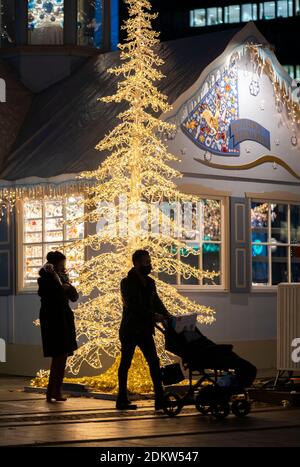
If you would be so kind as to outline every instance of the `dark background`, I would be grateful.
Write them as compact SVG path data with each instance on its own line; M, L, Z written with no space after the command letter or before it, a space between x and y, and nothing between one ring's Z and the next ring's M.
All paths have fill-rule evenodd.
M242 26L248 23L243 22L239 23L221 24L212 26L200 27L189 27L190 15L190 10L218 6L223 7L236 4L240 5L250 3L256 3L252 1L220 0L151 0L152 7L153 12L158 12L159 16L154 22L155 29L161 32L160 38L163 41L196 35L233 28L240 24ZM295 16L288 18L280 18L269 20L261 20L255 21L256 26L274 48L278 59L282 65L300 65L300 16L296 16L296 11L294 11ZM123 0L120 0L120 23L127 17L126 10L126 6ZM120 39L124 40L124 32L120 31ZM259 1L257 9L259 13Z

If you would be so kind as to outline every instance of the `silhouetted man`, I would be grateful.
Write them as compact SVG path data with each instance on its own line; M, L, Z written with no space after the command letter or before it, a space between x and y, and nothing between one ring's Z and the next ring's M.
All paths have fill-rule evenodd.
M119 377L119 390L116 408L120 410L137 409L136 405L130 403L127 397L127 378L136 346L141 349L149 366L155 392L155 409L160 410L163 406L163 389L159 362L153 337L154 331L154 326L156 321L161 321L170 316L164 305L157 294L155 282L149 275L151 271L151 259L147 250L136 250L132 257L133 267L128 273L127 277L122 279L121 284L121 291L123 302L123 314L119 333L121 344L121 358L118 375Z

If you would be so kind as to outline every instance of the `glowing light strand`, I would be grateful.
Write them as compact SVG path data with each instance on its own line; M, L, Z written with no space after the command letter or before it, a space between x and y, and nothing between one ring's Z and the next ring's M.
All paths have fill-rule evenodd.
M176 253L184 248L185 256L199 253L184 242L184 229L176 239L172 234L179 228L176 222L170 221L171 233L154 233L142 229L142 223L147 220L147 214L141 215L138 206L140 202L151 204L154 213L162 221L167 216L152 204L163 200L173 202L199 201L198 197L179 192L174 179L182 176L180 172L170 167L168 163L177 159L160 139L160 134L174 131L174 126L161 120L158 116L171 108L167 102L167 97L157 90L156 83L164 77L158 69L164 62L155 54L154 48L158 43L158 33L152 30L151 21L157 16L150 13L151 5L147 0L126 0L129 7L129 17L124 27L128 34L126 42L120 46L122 65L107 71L120 77L116 93L100 100L109 103L127 102L128 108L117 116L121 122L95 146L100 151L108 151L109 155L96 171L80 173L79 178L97 180L86 187L84 200L85 214L73 219L70 224L86 221L96 224L105 212L105 207L99 207L102 202L116 203L120 194L128 198L128 218L125 222L117 217L112 231L98 232L69 245L73 250L84 245L98 253L86 261L80 271L79 289L85 299L75 310L77 337L82 346L68 361L69 370L76 375L84 362L95 368L102 368L104 353L117 359L119 355L118 331L122 312L120 282L131 267L131 254L138 248L145 248L151 253L154 273L180 274L184 278L194 277L198 279L206 278L212 280L219 274L214 271L202 271L180 261ZM166 307L172 314L178 315L193 311L198 313L199 323L209 324L214 321L214 311L211 307L201 305L180 294L174 286L164 282L156 277L158 292ZM116 388L117 367L115 363L112 369L93 380L89 379L99 389ZM162 362L170 362L172 357L164 351L163 336L157 332L156 341ZM152 385L149 376L143 371L143 381L131 386L133 391L141 392L141 384L149 389ZM132 363L135 369L144 364L137 352ZM46 383L44 372L41 380L35 379L35 384Z

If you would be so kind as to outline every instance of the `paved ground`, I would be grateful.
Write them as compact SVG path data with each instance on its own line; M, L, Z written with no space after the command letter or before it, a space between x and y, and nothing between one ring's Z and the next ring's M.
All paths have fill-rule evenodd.
M300 409L286 409L278 407L255 408L247 418L239 419L230 415L226 420L220 421L201 415L192 407L188 407L178 416L172 419L154 413L151 401L138 401L138 412L120 413L115 410L113 401L109 401L81 398L70 398L67 402L47 404L42 395L23 393L22 388L29 382L22 378L0 378L0 446L34 445L39 446L88 446L107 447L120 446L175 447L260 446L300 447Z

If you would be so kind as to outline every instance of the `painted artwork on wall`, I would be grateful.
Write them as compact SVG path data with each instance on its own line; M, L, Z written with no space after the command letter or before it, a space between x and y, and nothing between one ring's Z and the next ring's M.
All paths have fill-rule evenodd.
M221 76L209 90L199 103L189 114L182 124L181 127L184 133L196 144L203 149L215 154L235 156L239 156L239 144L233 146L230 134L230 123L239 118L238 85L238 79L237 66L234 64L223 71Z

